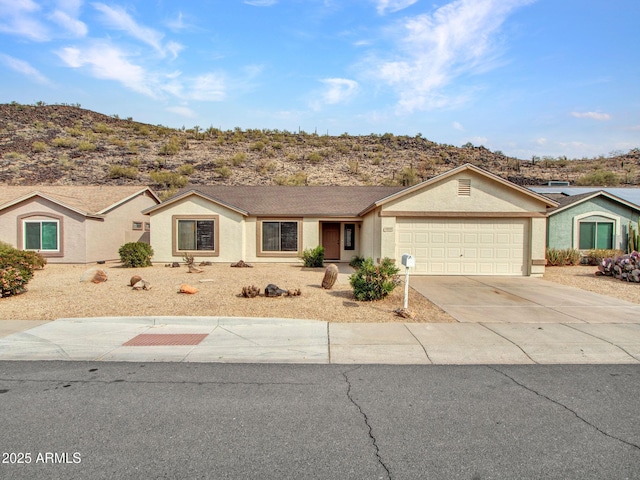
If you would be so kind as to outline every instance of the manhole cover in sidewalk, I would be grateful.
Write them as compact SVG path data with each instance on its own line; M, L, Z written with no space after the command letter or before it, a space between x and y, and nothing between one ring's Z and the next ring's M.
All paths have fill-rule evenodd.
M193 345L197 345L209 335L207 334L140 334L123 344L123 346L170 346Z

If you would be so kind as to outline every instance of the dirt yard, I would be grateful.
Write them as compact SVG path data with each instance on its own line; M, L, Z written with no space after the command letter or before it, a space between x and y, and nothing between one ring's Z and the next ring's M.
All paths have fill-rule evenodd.
M18 296L0 299L0 319L47 320L72 317L123 316L231 316L315 319L336 322L454 322L453 318L410 288L409 307L418 315L412 321L393 314L393 310L403 306L404 286L400 284L389 298L376 302L359 302L354 300L347 276L343 274L331 290L321 289L324 268L311 269L289 264L257 264L252 268L231 268L228 263L201 267L204 272L189 274L186 266L171 268L160 266L126 269L117 264L97 265L63 265L49 264L43 270L37 271L28 286L28 291ZM244 298L240 294L244 286L257 285L263 294L265 286L271 282L284 289L301 289L301 296L270 298L261 295L255 298ZM104 268L109 280L100 284L80 281L84 273L97 267ZM129 285L130 278L137 274L152 284L150 291L133 291ZM185 283L198 288L199 292L193 295L177 293L181 285Z
M415 319L407 320L396 315L392 312L403 305L404 285L400 284L389 298L376 302L355 302L347 276L342 274L332 290L322 290L321 283L324 272L323 268L311 269L289 264L257 264L252 268L231 268L227 263L203 267L203 273L189 274L186 266L171 268L161 266L133 269L125 269L114 263L101 266L108 273L108 281L100 284L80 281L84 273L97 267L93 265L49 265L37 272L23 295L0 299L0 319L47 320L69 317L122 316L230 316L298 318L323 320L334 322L452 322L453 318L410 288L409 307L417 314ZM547 267L544 279L640 304L640 284L628 283L608 277L595 276L596 267L588 266L570 267ZM267 298L262 295L252 299L239 296L243 286L255 285L263 291L268 283L273 283L284 289L301 289L302 295L298 297ZM150 291L133 291L129 285L130 277L138 274L153 285ZM197 287L200 291L195 295L178 294L179 286L185 283Z
M635 303L640 303L640 284L623 281L610 277L600 276L596 276L597 266L571 266L569 267L546 267L545 272L544 279L554 282L613 297Z

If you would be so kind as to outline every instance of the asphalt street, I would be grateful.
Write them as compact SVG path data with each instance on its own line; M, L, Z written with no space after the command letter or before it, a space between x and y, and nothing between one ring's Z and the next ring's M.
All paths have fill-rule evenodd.
M21 479L118 479L141 478L291 479L640 479L640 367L633 365L521 365L501 366L206 364L202 363L0 362L0 403L2 410L0 478Z

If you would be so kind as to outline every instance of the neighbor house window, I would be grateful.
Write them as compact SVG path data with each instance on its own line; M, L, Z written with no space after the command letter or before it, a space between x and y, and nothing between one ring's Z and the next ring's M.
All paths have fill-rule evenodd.
M262 221L261 232L261 247L262 252L292 252L294 253L298 251L299 238L298 231L298 221Z
M135 230L142 230L143 226L143 223L141 222L133 221L132 225L132 229Z
M55 220L41 220L37 221L31 220L25 220L23 224L23 235L24 233L23 244L25 250L35 250L45 252L58 252L60 243L59 230L59 221Z
M179 255L185 252L199 252L200 255L216 255L219 253L218 238L219 229L217 216L174 216L174 255Z
M579 227L579 249L583 250L594 249L613 249L613 238L614 224L611 222L580 222Z

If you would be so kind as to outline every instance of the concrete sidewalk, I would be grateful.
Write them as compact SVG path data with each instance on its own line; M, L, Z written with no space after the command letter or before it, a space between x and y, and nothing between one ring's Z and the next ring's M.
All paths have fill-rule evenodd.
M640 363L640 324L632 323L439 323L348 324L309 320L216 317L114 317L110 318L60 319L52 322L0 321L5 337L0 339L0 360L65 360L88 361L273 363L394 364L569 364ZM124 345L135 342L148 344L143 346Z

